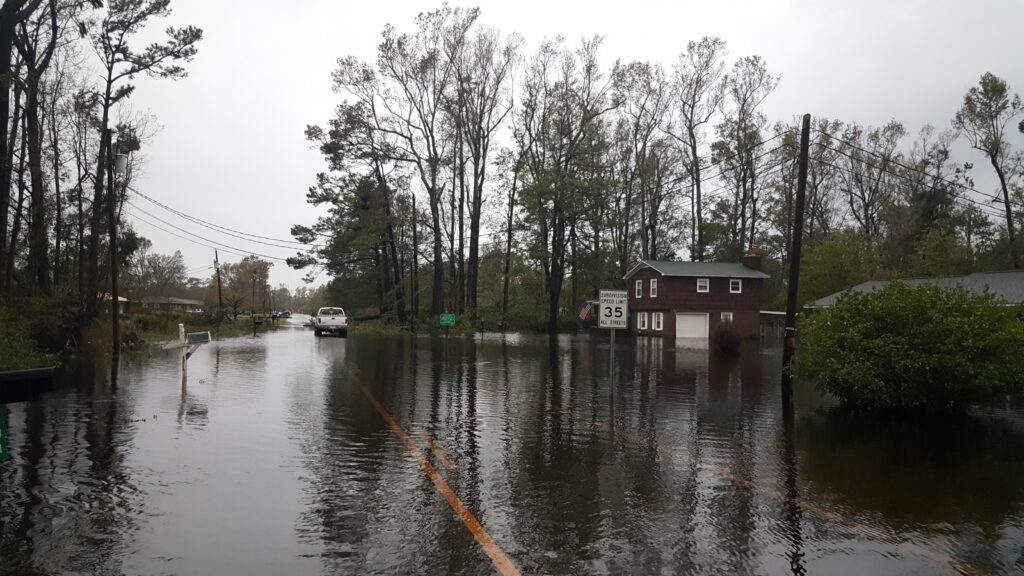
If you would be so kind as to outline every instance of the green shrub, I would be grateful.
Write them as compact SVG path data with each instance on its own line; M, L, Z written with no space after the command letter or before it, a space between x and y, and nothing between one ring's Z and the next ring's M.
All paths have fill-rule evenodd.
M844 404L858 408L889 410L925 409L960 410L972 404L1003 399L1024 389L1024 307L1008 305L991 295L977 295L961 289L944 289L929 285L913 287L893 281L883 289L868 293L847 293L831 308L815 312L804 320L800 328L801 341L793 369L798 377L816 379L820 387L834 395Z
M0 371L51 366L57 363L58 359L55 355L47 353L33 338L35 325L40 325L38 319L21 313L25 310L36 311L43 306L35 302L26 304L22 299L14 303L0 302Z
M731 322L729 323L722 323L717 327L712 336L713 346L716 353L721 356L733 356L738 355L742 342L742 336Z

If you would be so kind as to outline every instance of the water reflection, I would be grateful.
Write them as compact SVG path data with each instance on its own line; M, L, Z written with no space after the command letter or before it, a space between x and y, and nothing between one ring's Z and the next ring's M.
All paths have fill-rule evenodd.
M125 454L131 447L132 425L131 412L114 400L117 386L110 367L85 356L72 374L56 384L69 390L69 395L48 395L36 401L5 406L9 428L11 461L0 465L2 536L0 543L1 572L24 573L28 566L41 573L77 571L95 573L120 573L123 559L109 551L123 549L136 525L136 515L141 509L136 488L123 467Z
M793 412L785 412L780 401L781 348L746 341L738 358L718 359L707 351L643 339L617 342L614 359L607 338L586 335L553 337L491 334L450 338L365 336L320 339L298 329L215 343L194 354L184 387L175 354L123 358L114 383L109 366L87 360L53 393L35 402L5 406L13 458L2 466L0 573L432 573L490 574L495 568L405 444L370 404L363 385L523 573L951 574L975 568L996 575L1024 567L1024 431L993 416L971 416L955 422L917 423L882 422L837 411L812 389L796 386ZM1011 408L1002 415L1021 420L1022 413Z

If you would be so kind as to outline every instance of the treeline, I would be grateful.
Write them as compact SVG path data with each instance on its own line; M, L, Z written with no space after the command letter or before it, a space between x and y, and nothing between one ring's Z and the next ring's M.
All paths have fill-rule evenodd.
M144 27L156 24L170 14L169 0L63 0L4 0L0 12L0 184L6 192L0 195L0 293L6 302L18 297L42 297L58 303L77 329L95 320L102 299L112 291L112 270L132 267L136 251L149 244L123 222L139 159L138 153L150 132L145 116L135 115L128 104L137 76L173 79L186 76L182 64L192 59L203 33L196 27L167 28L163 41L145 43L137 37Z
M306 137L320 148L328 164L308 192L308 201L326 209L316 224L294 226L293 236L314 246L305 257L290 259L292 267L324 269L334 278L328 292L342 305L376 306L399 323L411 324L442 312L466 313L478 326L558 329L572 323L579 306L599 288L616 286L637 259L675 259L679 253L699 261L738 261L747 249L764 253L773 277L768 304L781 292L789 261L797 167L797 119L769 119L761 109L781 80L757 54L730 58L725 40L711 37L689 42L670 65L638 61L605 65L598 36L573 44L558 37L531 49L517 36L479 23L479 10L448 7L419 15L406 31L385 27L374 62L342 57L332 79L341 103L327 125L307 127ZM898 120L875 126L824 118L814 119L806 215L805 301L870 278L951 274L1018 267L1024 161L1009 145L1023 105L1001 79L986 73L947 120L913 133ZM950 153L957 139L965 139L998 176L998 189L975 190L971 163Z

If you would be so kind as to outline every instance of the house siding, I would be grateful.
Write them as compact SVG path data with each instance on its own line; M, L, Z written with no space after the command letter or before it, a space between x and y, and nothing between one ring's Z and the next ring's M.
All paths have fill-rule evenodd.
M630 316L630 332L639 335L675 338L675 313L709 313L709 335L713 334L722 322L721 312L733 312L733 326L743 337L757 336L759 332L760 310L762 302L763 279L742 278L742 293L729 293L729 277L709 277L709 293L697 293L697 277L665 277L652 268L642 268L627 279ZM650 313L656 311L664 312L664 330L653 331ZM637 312L648 312L648 330L637 330ZM649 297L649 281L653 278L658 279L658 297ZM635 282L639 279L643 281L642 297L637 298L635 292Z

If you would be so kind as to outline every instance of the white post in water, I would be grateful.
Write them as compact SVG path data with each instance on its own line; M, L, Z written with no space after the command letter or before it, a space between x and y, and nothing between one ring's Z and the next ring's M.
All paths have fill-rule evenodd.
M178 327L179 329L179 337L182 365L182 384L184 387L187 380L187 371L188 349L186 342L186 335L183 323L179 323Z

